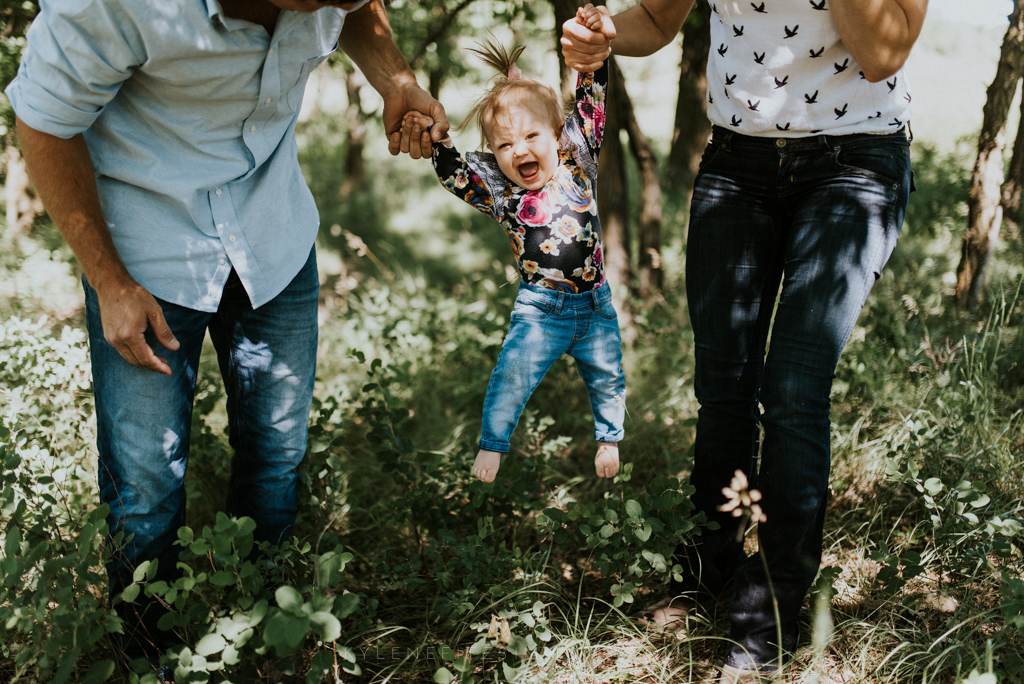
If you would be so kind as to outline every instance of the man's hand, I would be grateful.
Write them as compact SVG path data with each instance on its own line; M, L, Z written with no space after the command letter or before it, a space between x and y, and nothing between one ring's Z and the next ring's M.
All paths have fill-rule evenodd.
M389 152L393 155L407 152L413 159L432 158L432 141L439 141L446 137L450 126L442 105L416 84L410 84L390 92L384 96L383 122L389 139ZM428 118L434 123L431 132L427 132L426 127L417 125L413 129L403 130L403 124L409 114Z
M163 316L162 309L151 294L134 280L129 279L125 282L95 288L98 297L104 337L128 362L136 366L169 376L173 373L166 359L156 354L146 341L145 332L151 326L159 343L164 347L173 351L180 346Z

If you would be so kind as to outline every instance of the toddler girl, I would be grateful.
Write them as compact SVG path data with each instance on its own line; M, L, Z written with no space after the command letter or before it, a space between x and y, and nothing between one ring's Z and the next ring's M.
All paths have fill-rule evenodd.
M621 363L621 344L617 318L604 275L602 244L594 190L605 117L605 93L608 75L607 62L597 72L579 74L574 108L565 119L558 94L550 86L523 76L515 63L524 48L518 45L510 53L490 40L477 53L501 74L469 113L468 120L475 120L491 153L471 152L461 156L448 137L434 145L433 164L444 188L497 221L509 236L521 278L510 324L486 393L479 449L472 472L481 481L493 482L499 468L501 454L510 451L509 440L527 401L556 359L566 352L574 358L589 395L599 444L595 461L597 476L613 478L619 470L618 443L623 437L625 387ZM612 38L615 32L607 15L588 5L577 13L577 21ZM415 112L406 118L403 134L418 137L433 121Z

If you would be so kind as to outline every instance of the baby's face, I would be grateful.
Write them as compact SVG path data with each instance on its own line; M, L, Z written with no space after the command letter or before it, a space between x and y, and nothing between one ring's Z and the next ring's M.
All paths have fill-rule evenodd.
M513 105L504 109L492 122L486 134L488 144L495 156L500 169L506 177L524 189L535 190L542 188L553 176L558 166L558 141L557 136L548 119L521 105Z

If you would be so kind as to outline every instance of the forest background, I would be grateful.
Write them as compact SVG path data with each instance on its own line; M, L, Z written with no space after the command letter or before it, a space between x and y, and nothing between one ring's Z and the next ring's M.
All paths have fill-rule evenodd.
M428 162L388 157L379 118L379 99L340 53L312 75L298 128L302 164L323 216L317 252L322 284L319 366L295 541L263 560L250 561L252 523L219 513L230 459L222 389L212 349L205 350L197 390L188 475L188 526L179 531L182 578L171 585L155 582L146 566L117 602L155 593L173 609L166 623L188 646L166 655L178 682L685 682L714 677L729 635L724 607L693 615L683 640L639 628L629 615L660 596L676 540L702 530L686 499L695 421L692 344L683 289L687 194L707 126L702 111L701 55L707 53L706 14L694 13L675 44L646 60L621 60L613 83L599 189L608 265L622 317L629 411L622 474L610 483L593 477L590 404L571 362L558 363L531 401L495 484L485 485L469 477L488 375L502 340L517 285L501 229L439 189ZM914 93L913 150L917 186L898 247L872 294L839 365L832 397L833 469L823 568L807 604L800 649L785 682L1024 682L1024 468L1024 246L1019 225L1024 143L1015 142L1024 35L1017 0L932 0L924 31L906 69ZM2 98L4 209L0 248L0 681L156 681L153 674L116 671L108 633L120 628L105 595L104 560L122 540L105 541L104 508L97 507L93 410L81 292L75 260L34 196L18 154L9 106ZM523 72L570 83L556 50L557 28L576 6L567 0L394 0L388 8L398 42L418 73L458 122L490 76L465 50L489 31L527 43ZM36 2L0 0L0 86L13 77Z

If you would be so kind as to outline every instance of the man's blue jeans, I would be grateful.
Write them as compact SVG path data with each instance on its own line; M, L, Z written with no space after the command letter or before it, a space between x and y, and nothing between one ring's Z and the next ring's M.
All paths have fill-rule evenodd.
M621 363L621 341L616 313L612 303L610 288L606 284L590 292L572 294L521 283L501 352L490 378L485 398L480 448L501 453L510 451L509 441L527 401L555 361L564 353L573 356L588 392L595 423L595 439L605 442L622 441L625 410L625 383Z
M207 329L215 346L226 389L232 460L226 507L231 516L249 516L256 522L255 539L279 544L289 537L297 509L297 467L304 456L314 379L317 341L318 278L314 251L305 266L275 299L254 311L237 276L232 271L216 313L201 312L158 300L168 324L181 346L176 352L162 348L149 330L146 341L171 365L173 376L167 377L129 364L104 338L96 293L83 278L96 402L99 458L98 473L101 499L111 507L108 523L112 537L120 531L132 538L108 565L109 589L112 599L131 583L134 568L144 560L159 559L157 579L174 580L179 547L173 546L178 528L185 524L185 492L183 481L188 461L191 414L201 350ZM155 657L175 640L155 627L161 611L141 595L135 605L122 604L118 610L126 625L122 645L128 658Z
M747 559L735 540L737 519L716 510L735 470L742 470L763 494L762 507L768 521L759 525L760 548L766 558L781 621L783 649L790 654L797 648L797 615L819 567L830 469L830 392L837 361L871 289L896 244L912 185L908 140L903 131L887 135L817 136L799 139L752 138L716 127L702 160L693 195L687 250L686 288L695 340L695 392L700 405L696 436L692 502L723 529L677 551L689 575L673 591L720 591L732 579L735 585L730 609L732 649L726 663L741 668L756 668L778 661L778 643L771 591L759 557Z

